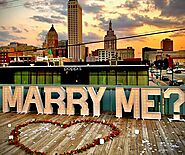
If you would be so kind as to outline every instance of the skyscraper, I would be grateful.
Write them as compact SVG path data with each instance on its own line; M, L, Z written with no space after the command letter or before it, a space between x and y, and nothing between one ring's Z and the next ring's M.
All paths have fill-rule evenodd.
M78 0L69 0L68 3L68 37L69 45L78 44L82 43L82 9L78 2ZM69 48L69 52L68 56L69 58L73 58L74 60L79 61L81 59L81 55L82 49L80 46L70 46Z
M109 27L109 31L108 29L107 33L104 38L104 49L107 50L116 50L117 48L117 42L116 37L117 39L116 35L115 35L113 30L112 29L112 23L110 20Z

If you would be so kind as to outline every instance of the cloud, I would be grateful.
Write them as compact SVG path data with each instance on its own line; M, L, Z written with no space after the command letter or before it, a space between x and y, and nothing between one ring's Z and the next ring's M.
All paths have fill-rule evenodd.
M185 4L185 0L152 0L155 8L161 11L161 16L172 17L178 17L185 16L185 7L184 9Z
M138 1L129 1L127 0L123 5L122 3L119 7L118 5L117 8L128 8L126 9L131 10L136 9L140 7L140 5Z
M180 31L178 32L177 32L169 36L170 37L180 37L185 36L185 31Z
M120 31L124 29L131 29L142 26L144 25L139 21L135 21L135 20L130 18L126 15L123 15L119 17L118 18L113 20L114 26L115 24L114 28L119 31L120 29Z
M64 16L67 16L67 8L65 9L60 8L62 7L51 7L52 10Z
M46 36L49 30L42 30L37 36L37 40L40 41L44 42L44 41L46 38ZM65 32L57 32L58 34L58 40L67 40L67 33Z
M34 1L34 0L31 2L26 2L24 3L24 7L36 10L37 9L43 6L45 6L45 7L50 5L50 3L46 1L40 0Z
M86 4L88 2L88 0L78 0L79 4L82 5L82 4ZM90 0L89 1L90 1Z
M120 9L126 9L130 11L137 11L139 13L144 13L152 11L155 7L155 3L154 5L155 0L138 0L140 1L134 0L126 0L126 1L115 8ZM117 11L116 9L116 13L119 13L118 9Z
M8 6L6 5L8 4L7 0L0 0L0 7Z
M42 41L43 43L46 38L46 36L48 32L47 30L42 30L37 36L37 41Z
M168 0L153 0L153 2L155 6L156 9L160 9L161 11L161 9L166 7L168 4Z
M148 16L144 16L136 14L131 15L135 18L136 22L138 21L144 24L152 25L155 26L163 28L164 27L174 27L178 26L183 25L185 24L185 21L181 21L173 19L174 20L170 19L164 19L160 17L149 18Z
M106 13L113 14L119 14L119 12L115 11L110 11Z
M3 30L6 30L6 27L5 26L1 26L2 31Z
M61 19L64 20L65 18L64 17L51 15L51 18L57 19Z
M13 40L18 40L27 39L25 37L21 37L12 35L8 32L6 31L2 31L4 32L0 32L0 41L3 42L11 42Z
M169 5L165 5L167 6L163 8L162 9L161 15L164 16L168 16L166 17L172 16L176 17L185 16L185 0L170 0L170 1Z
M25 27L24 30L25 32L29 32Z
M61 40L67 40L68 36L66 32L59 32L58 35L58 39Z
M92 24L91 25L92 27L97 28L99 26Z
M14 26L11 27L11 28L14 33L22 33L22 31L16 27Z
M85 27L89 27L87 26L89 25L88 22L85 21L85 23L84 21Z
M105 23L106 22L105 17L104 18L102 14L96 14L96 17L95 15L94 20L98 20L102 22L103 23Z
M56 11L54 12L61 14L59 15L67 16L67 3L69 2L65 1L57 0L52 0L51 3L50 9L53 11Z
M10 27L0 26L1 30L9 32L8 31L10 32L17 33L29 32L28 29L24 28L21 28L23 29L13 26Z
M67 12L67 5L68 1L66 0L53 0L47 1L39 0L35 1L35 0L31 2L26 2L24 3L24 7L35 10L39 12L44 12L46 13L51 12L55 15L57 13L60 15L64 16L66 18L68 13ZM87 13L96 13L96 14L102 11L102 9L104 6L94 3L90 4L86 4L87 0L80 0L80 5L81 5L84 12ZM45 21L51 23L50 19L43 19L40 14L35 17L32 17L37 21ZM46 18L46 16L42 16L44 17ZM54 13L55 11L55 14Z
M67 6L67 1L57 0L50 0L50 5L65 5L66 4Z
M51 15L51 18L54 19L59 20L61 24L64 24L62 25L67 26L67 23L65 18L61 16L57 16Z
M130 31L135 28L142 26L143 26L143 23L139 21L137 21L128 17L127 15L122 14L121 16L115 19L112 19L113 29L117 31L122 31L131 29L130 30ZM99 26L105 30L108 30L109 19L108 21L104 20L106 19L102 17L103 18L99 18L99 19L101 22Z
M38 1L26 2L24 3L24 7L35 10L39 12L49 12L54 11L62 15L67 16L67 1L63 0L65 1L61 0L54 0L46 1L36 0Z
M92 13L96 14L102 11L102 10L104 6L103 5L99 5L99 4L94 3L90 5L88 4L82 4L81 6L84 12L88 13Z
M102 40L102 37L98 36L97 34L92 32L88 32L88 34L83 34L83 42L88 42L93 41Z
M54 18L50 17L52 18L40 16L32 16L34 17L29 17L32 19L36 21L50 23L50 24L53 23L61 23L61 20L57 18Z

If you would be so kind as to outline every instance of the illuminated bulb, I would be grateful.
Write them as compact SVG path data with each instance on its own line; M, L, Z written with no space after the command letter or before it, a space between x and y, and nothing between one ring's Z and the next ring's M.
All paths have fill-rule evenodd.
M9 139L13 139L13 135L11 135L10 134Z
M135 131L136 136L137 135L139 134L139 130L137 128Z
M104 139L100 139L100 144L103 145L104 143Z

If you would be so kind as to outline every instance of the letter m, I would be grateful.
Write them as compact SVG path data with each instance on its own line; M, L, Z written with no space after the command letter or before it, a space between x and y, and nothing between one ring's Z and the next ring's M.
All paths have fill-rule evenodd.
M11 88L11 86L3 86L3 112L8 112L10 111L10 107L16 107L16 103L17 105L17 111L18 113L22 111L23 99L23 86L16 86L14 91L14 95Z
M125 95L125 93L124 88L118 88L120 87L116 88L116 117L122 117L122 107L124 110L124 112L131 112L133 105L134 107L134 118L138 119L139 117L140 119L140 115L139 98L139 88L132 88L130 94L128 102Z

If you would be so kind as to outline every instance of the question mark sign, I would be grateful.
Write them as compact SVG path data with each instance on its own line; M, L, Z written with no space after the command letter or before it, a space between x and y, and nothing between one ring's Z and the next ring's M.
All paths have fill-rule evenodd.
M177 88L168 88L164 93L164 98L170 98L170 95L173 94L178 94L179 96L178 100L174 103L174 112L173 119L178 120L180 120L180 107L185 101L185 94L181 89Z

